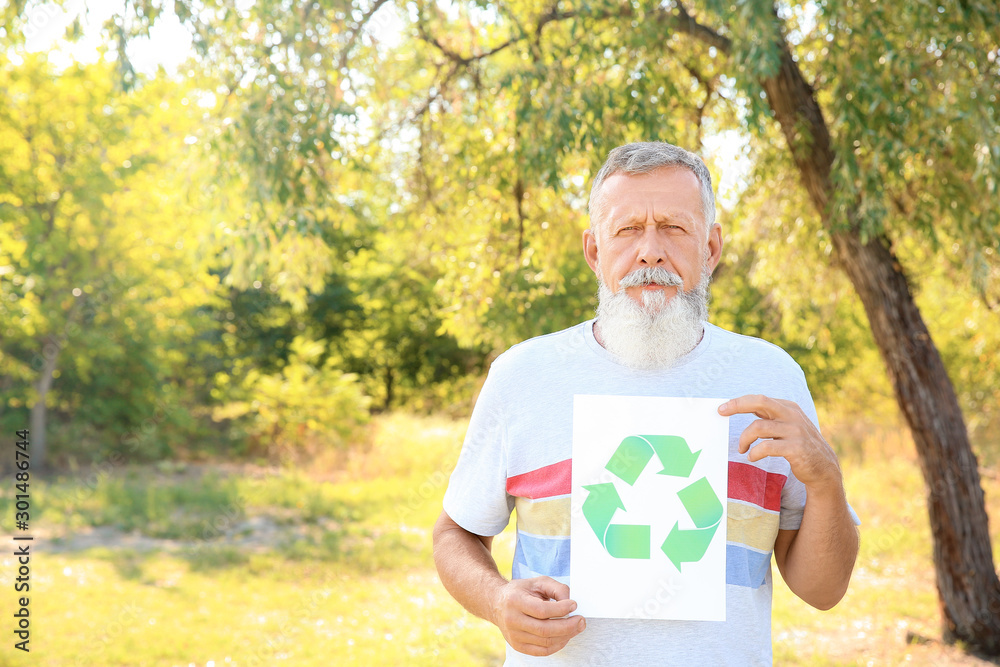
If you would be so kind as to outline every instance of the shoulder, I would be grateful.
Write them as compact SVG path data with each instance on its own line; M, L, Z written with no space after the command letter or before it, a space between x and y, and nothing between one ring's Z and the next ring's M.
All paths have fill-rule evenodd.
M713 356L731 357L736 362L766 365L774 369L785 369L804 377L803 372L797 362L782 348L766 340L733 332L706 322L706 331L712 338L712 352Z
M590 325L590 320L559 331L531 338L510 347L492 362L489 374L514 372L528 368L537 369L539 365L547 365L563 358L573 350L583 348L585 344L585 327Z
M711 329L712 340L710 362L717 364L717 369L726 375L729 389L733 395L746 394L761 394L776 398L790 400L800 405L814 423L819 423L805 374L802 369L789 353L778 346L765 340L728 331L708 324Z

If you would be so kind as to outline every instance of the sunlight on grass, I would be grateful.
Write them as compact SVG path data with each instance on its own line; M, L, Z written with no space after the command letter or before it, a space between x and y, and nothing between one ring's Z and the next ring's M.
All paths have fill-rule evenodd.
M849 500L861 519L861 546L850 589L841 604L828 612L817 611L800 600L786 587L774 567L773 639L776 664L813 665L863 664L868 665L921 664L956 664L940 657L941 652L959 654L959 649L937 645L908 644L908 633L930 638L940 638L939 613L932 561L931 535L925 501L925 488L908 434L873 432L854 444L850 452L841 456ZM983 475L988 514L1000 517L1000 485L994 475ZM994 520L991 525L995 555L1000 553L1000 533ZM835 443L836 431L827 437Z
M440 418L391 415L378 417L371 446L354 452L339 471L194 466L121 468L100 476L37 480L33 496L41 532L32 575L32 656L4 655L0 665L164 666L249 665L501 665L504 642L495 627L466 613L440 586L432 561L430 534L466 425ZM923 484L912 454L899 444L879 453L873 442L862 442L843 462L850 500L863 521L862 549L850 592L836 609L819 613L794 597L775 574L773 639L776 665L935 664L944 647L907 644L907 632L938 638L938 621ZM509 576L514 544L512 524L493 544L502 571ZM994 475L984 478L991 516L1000 516L1000 487ZM1 556L0 586L10 588L13 558ZM0 492L0 511L9 510L10 492Z

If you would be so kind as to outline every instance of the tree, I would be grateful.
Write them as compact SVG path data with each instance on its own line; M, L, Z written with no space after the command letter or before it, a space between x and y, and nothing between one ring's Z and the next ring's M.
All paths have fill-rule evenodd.
M188 385L199 386L191 368L179 379L179 369L185 368L184 352L167 341L194 339L201 323L194 312L209 297L211 282L198 274L195 254L203 221L179 194L187 146L183 143L194 114L181 88L163 80L130 94L116 89L117 75L109 63L69 67L58 73L44 56L15 54L0 69L0 88L8 102L0 113L0 142L7 157L0 168L0 331L3 339L0 373L11 378L3 398L12 408L29 408L33 468L46 466L50 409L64 418L81 413L106 444L99 457L126 443L133 455L163 455L164 437L147 451L137 451L133 437L148 423L185 420L178 398ZM88 454L78 441L76 456Z
M760 139L754 145L766 162L783 161L795 175L830 250L830 261L845 273L860 298L902 412L913 434L927 486L937 584L942 606L945 639L962 641L991 655L1000 654L1000 585L994 567L978 466L951 381L913 297L913 287L903 267L908 238L926 238L932 245L953 240L978 289L986 293L996 266L998 212L995 205L1000 168L1000 128L995 109L1000 87L1000 11L984 3L873 3L831 0L817 4L703 2L695 12L682 3L553 3L541 10L531 3L463 4L447 15L436 3L411 3L412 37L427 46L418 50L413 71L436 70L427 95L461 127L468 108L484 101L517 110L515 120L490 131L518 130L532 139L515 147L526 156L515 172L524 184L551 182L574 156L589 154L596 163L620 139L656 136L696 146L705 127L730 127L734 117Z
M221 0L186 16L236 108L232 146L258 171L245 182L263 188L237 264L250 269L268 232L294 225L312 238L320 221L349 221L368 180L360 175L373 160L388 168L406 213L425 222L401 242L427 242L439 293L459 295L447 325L458 336L495 345L543 320L532 314L543 296L565 295L547 325L571 317L587 299L586 270L560 259L582 225L582 186L608 149L626 140L655 137L698 148L706 135L728 129L751 133L757 186L804 203L796 214L858 294L902 412L913 433L926 483L945 638L1000 655L1000 585L994 567L977 464L954 389L913 296L915 285L904 268L929 246L938 262L948 247L986 303L994 302L990 281L997 271L1000 163L1000 128L995 109L1000 87L1000 9L975 0L910 3L833 0L806 3L700 2L597 1L436 3L422 0L395 6L387 2L305 4L290 12L283 3L262 2L252 10ZM316 244L298 274L297 291L334 261L328 245ZM390 12L404 28L399 43L380 44L371 27ZM138 31L156 16L158 2L135 2ZM484 311L509 314L492 329L469 324ZM399 157L396 162L376 160L387 152ZM772 224L791 225L784 214ZM359 170L337 170L349 162Z

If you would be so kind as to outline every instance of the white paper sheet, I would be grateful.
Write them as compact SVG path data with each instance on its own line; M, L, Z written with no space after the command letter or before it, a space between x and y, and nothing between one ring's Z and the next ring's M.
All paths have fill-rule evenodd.
M717 408L727 399L578 395L574 397L570 596L578 603L576 614L593 617L725 621L726 541L726 506L728 475L728 418L718 415Z

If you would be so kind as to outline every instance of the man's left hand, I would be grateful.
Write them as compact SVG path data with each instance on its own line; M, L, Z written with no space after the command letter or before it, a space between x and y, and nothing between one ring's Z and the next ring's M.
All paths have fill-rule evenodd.
M842 489L842 474L836 454L798 404L788 400L776 399L761 395L746 395L729 400L719 407L718 411L723 417L738 414L753 414L760 418L752 422L742 433L739 440L739 453L748 453L748 461L755 462L767 456L783 456L790 465L792 473L810 490ZM759 439L759 443L750 448Z

